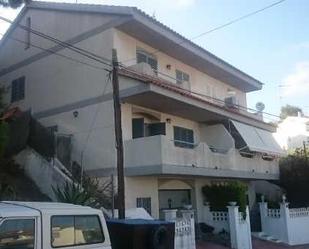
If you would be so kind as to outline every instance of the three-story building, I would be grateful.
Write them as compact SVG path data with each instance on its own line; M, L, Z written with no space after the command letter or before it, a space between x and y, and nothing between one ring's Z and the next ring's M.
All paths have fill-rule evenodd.
M279 179L278 158L282 152L272 137L275 127L263 121L261 114L248 112L246 106L246 93L262 89L262 83L193 43L136 8L111 6L33 2L22 10L2 40L0 47L0 82L7 90L6 101L25 110L31 110L32 115L44 125L60 135L68 137L70 142L69 163L79 165L90 175L104 179L116 173L116 163L112 87L109 75L104 69L111 70L112 49L116 49L121 66L119 72L123 135L125 156L126 207L144 207L153 217L159 217L160 210L168 208L180 208L184 205L193 204L201 221L204 198L201 189L204 185L237 179L247 183L249 187L248 196L251 203L255 200L254 190L250 185L250 181ZM65 46L60 45L36 35L20 25L33 29L91 52L101 58L106 58L106 64L90 59L72 51Z

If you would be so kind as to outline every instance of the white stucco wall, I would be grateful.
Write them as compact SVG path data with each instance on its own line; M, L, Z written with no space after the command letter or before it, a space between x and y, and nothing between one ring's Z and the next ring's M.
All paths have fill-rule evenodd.
M190 78L191 91L206 95L223 100L224 98L228 96L228 91L232 91L236 93L237 100L239 105L246 106L246 94L238 89L237 89L211 77L189 66L184 63L169 56L160 52L157 52L156 48L151 47L147 44L143 43L123 32L116 29L114 29L114 47L117 48L119 60L128 66L136 64L136 48L143 49L150 53L155 52L155 56L158 61L158 71L168 76L160 75L158 76L173 82L176 82L175 77L176 79L175 70L177 69L189 74ZM166 65L171 65L171 69L167 69Z
M151 199L151 207L152 213L151 215L155 218L159 218L159 210L158 189L158 181L157 177L126 177L125 179L126 189L125 193L126 203L126 208L136 208L136 198L146 198L150 197Z

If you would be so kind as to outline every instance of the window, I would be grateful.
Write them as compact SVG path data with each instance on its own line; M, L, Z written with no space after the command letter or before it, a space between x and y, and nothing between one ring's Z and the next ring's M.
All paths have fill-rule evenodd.
M35 226L35 220L33 219L14 219L9 220L5 220L0 226L0 249L34 249Z
M98 216L92 215L87 215L83 216L53 216L51 220L51 225L52 229L51 233L51 241L52 247L63 247L77 245L95 244L99 243L103 243L105 239L104 236L99 218Z
M144 122L144 118L136 118L132 119L132 137L133 139L143 137L153 136L160 135L166 135L166 123L162 122L150 123L146 123Z
M145 197L147 198L137 198L136 200L136 204L137 208L144 208L149 214L150 216L151 214L151 198L149 197Z
M31 38L31 19L29 16L26 20L26 28L29 30L26 30L25 45L25 49L26 49L30 48Z
M193 130L180 127L174 126L174 142L175 146L179 147L188 148L193 148L194 146L194 135Z
M154 56L147 52L142 50L137 50L137 63L141 63L144 62L150 65L152 69L154 69L156 73L158 69L158 64L157 60Z
M24 99L25 95L25 77L21 77L12 81L11 98L11 102L15 102Z
M189 82L190 78L189 80L189 76L188 74L183 72L179 70L176 70L176 83L178 84L182 84L184 82Z

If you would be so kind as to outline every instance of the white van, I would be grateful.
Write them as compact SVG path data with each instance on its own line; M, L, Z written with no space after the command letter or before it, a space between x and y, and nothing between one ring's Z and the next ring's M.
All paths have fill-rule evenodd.
M106 224L102 211L88 207L62 203L26 202L0 202L0 249L52 249L56 248L75 249L112 249Z

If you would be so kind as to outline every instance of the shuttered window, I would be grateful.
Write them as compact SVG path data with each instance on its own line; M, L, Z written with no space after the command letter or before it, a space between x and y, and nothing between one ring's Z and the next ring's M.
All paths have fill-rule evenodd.
M132 137L133 139L143 137L153 136L160 135L166 135L166 123L162 122L154 123L144 123L144 119L142 118L136 118L132 119Z
M157 60L154 56L147 52L142 50L137 50L137 63L141 63L143 62L148 64L152 67L151 68L155 70L155 73L158 69L158 64Z
M180 127L174 126L174 142L175 146L179 147L188 148L194 148L194 134L193 130Z
M25 98L25 76L21 77L12 81L11 90L11 102L15 102L21 100Z

